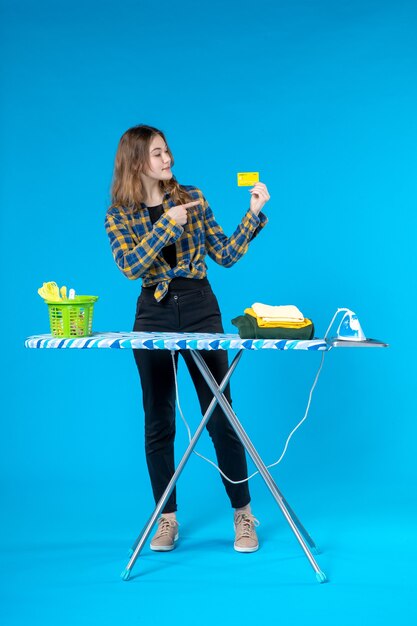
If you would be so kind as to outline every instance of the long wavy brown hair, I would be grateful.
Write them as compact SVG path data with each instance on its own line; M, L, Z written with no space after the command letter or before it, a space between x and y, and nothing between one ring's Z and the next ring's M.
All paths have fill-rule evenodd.
M144 190L140 175L150 164L149 157L151 141L156 135L160 135L167 145L172 167L174 163L174 158L162 131L153 127L141 124L128 129L122 136L119 142L116 154L111 191L111 206L123 206L134 211L139 209L144 197ZM174 176L168 181L159 181L160 188L163 193L169 192L176 204L182 204L191 201L193 197L181 187Z

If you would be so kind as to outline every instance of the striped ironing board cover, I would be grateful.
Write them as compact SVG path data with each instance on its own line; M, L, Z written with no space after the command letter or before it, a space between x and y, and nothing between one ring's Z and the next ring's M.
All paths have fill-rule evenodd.
M284 350L296 350L327 351L332 348L324 339L303 340L271 339L241 339L238 334L205 333L136 332L97 332L88 337L76 338L56 338L50 334L36 335L28 337L25 342L25 348L53 348L57 349L68 348L88 349L97 348L122 349L155 349L178 350L186 349L201 350L232 350L236 349L255 350L267 349Z

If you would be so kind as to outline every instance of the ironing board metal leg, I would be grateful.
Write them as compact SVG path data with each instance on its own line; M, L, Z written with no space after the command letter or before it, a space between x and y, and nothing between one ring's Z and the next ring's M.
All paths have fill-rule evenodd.
M217 382L200 354L196 350L191 350L192 355L211 390L217 399L218 402L256 466L290 526L306 556L315 572L319 582L326 582L326 575L321 571L310 550L301 532L292 518L276 485L272 477L242 426L226 398L219 388Z
M159 515L169 498L180 475L197 442L203 431L218 401L214 396L203 417L182 458L164 493L155 508L143 530L136 540L132 549L132 555L126 567L120 576L124 580L128 580L132 569ZM243 353L243 350L239 350L232 362L228 370L219 387L221 393L223 392Z
M309 545L312 550L316 550L318 553L318 548L314 541L300 521L299 519L288 502L285 498L282 493L278 488L276 484L275 485L276 489L284 505L287 509L293 521L303 536L305 540ZM204 368L206 372L210 370L209 369L204 361Z
M302 524L290 505L276 485L275 485L284 505L287 509L293 521L308 544L311 550L314 550L317 554L319 551L318 547L305 528Z

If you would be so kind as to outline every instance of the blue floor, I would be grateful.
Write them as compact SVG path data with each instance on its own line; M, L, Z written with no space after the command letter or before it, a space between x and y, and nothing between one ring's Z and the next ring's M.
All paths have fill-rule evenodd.
M200 499L197 510L188 501L180 514L180 540L175 551L163 554L152 552L147 544L126 583L119 577L128 562L127 551L149 515L132 503L130 515L112 515L110 506L98 512L94 501L100 494L92 494L93 507L86 502L77 511L69 500L65 505L65 491L55 498L55 505L48 510L49 494L40 502L31 494L25 494L25 506L16 494L14 500L9 496L10 514L3 519L2 541L1 622L4 626L29 624L69 626L89 624L149 624L154 615L171 624L207 624L244 621L264 623L339 625L414 624L417 618L414 562L417 556L415 515L400 508L402 503L358 497L354 505L345 506L343 501L328 494L294 494L303 507L289 501L321 549L317 561L330 580L325 584L317 583L314 573L273 499L254 482L254 511L262 523L258 530L262 547L257 553L245 555L233 552L232 512L225 507L203 506Z

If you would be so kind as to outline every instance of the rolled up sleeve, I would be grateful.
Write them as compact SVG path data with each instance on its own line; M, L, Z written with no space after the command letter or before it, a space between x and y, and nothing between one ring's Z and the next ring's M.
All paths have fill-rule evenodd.
M214 216L213 212L206 199L203 199L206 249L208 254L215 262L226 267L230 267L240 259L247 251L250 241L254 239L268 222L268 218L261 212L258 216L250 209L247 210L233 234L229 237L226 235Z

